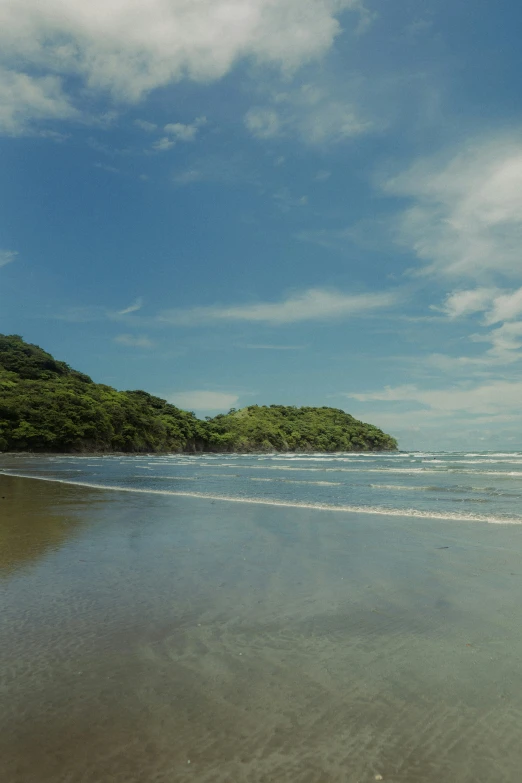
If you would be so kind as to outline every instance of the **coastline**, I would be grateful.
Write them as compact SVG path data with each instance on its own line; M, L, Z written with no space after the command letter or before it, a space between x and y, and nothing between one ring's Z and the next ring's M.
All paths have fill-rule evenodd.
M273 500L257 497L251 497L245 498L215 494L166 490L144 489L114 485L71 480L54 477L47 477L9 472L5 474L0 468L0 477L9 476L30 481L38 481L110 492L169 497L191 498L215 502L232 503L280 508L307 509L330 513L332 512L346 514L409 518L429 520L468 522L501 525L522 525L522 518L499 518L492 516L466 515L451 512L439 513L433 511L423 512L416 509L378 508L372 507L340 505L336 506L317 503L301 503L294 501Z

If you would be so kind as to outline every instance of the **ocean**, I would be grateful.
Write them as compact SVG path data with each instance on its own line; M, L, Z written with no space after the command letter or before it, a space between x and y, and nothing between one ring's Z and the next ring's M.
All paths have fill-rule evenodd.
M518 783L522 766L522 503L522 453L455 453L115 456L49 456L3 455L0 460L0 778L5 783L343 783Z
M0 471L14 475L33 476L83 485L117 488L125 491L182 495L236 501L318 508L350 512L435 518L519 524L522 520L522 452L400 452L396 453L369 453L232 455L228 454L109 456L41 456L13 455L0 457Z

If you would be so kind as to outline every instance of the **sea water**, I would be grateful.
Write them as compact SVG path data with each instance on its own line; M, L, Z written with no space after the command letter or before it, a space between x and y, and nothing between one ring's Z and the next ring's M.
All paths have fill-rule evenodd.
M451 519L462 519L505 523L522 523L522 452L399 452L395 453L342 453L237 455L225 454L112 456L0 456L0 471L8 473L139 492L187 495L235 501L319 507L326 509Z
M1 457L0 495L0 780L9 783L272 783L368 783L380 779L394 783L516 783L522 767L522 510L519 503L521 454L457 454L214 455L135 457Z

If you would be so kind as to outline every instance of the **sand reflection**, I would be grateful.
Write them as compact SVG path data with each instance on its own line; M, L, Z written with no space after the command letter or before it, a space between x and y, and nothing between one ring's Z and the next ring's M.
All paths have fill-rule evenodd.
M58 549L67 541L76 534L82 520L74 507L74 497L78 494L74 487L72 492L50 483L30 481L13 477L0 475L0 577L8 576L21 567L34 563L44 556Z
M4 560L14 577L1 585L0 638L0 690L4 698L0 719L0 780L9 783L319 783L370 783L380 776L391 783L516 783L522 761L519 737L522 714L522 605L519 599L522 583L520 528L462 524L336 515L311 510L258 507L199 500L96 491L11 478L2 480L2 504L10 503L9 539L12 551Z

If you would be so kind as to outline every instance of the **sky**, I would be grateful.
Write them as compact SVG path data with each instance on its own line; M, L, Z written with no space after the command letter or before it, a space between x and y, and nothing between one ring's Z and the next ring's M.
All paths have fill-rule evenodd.
M522 7L513 0L394 0L66 0L0 0L0 333L19 334L99 381L121 389L145 389L203 417L250 404L325 405L340 408L395 435L401 449L522 449L522 46Z

